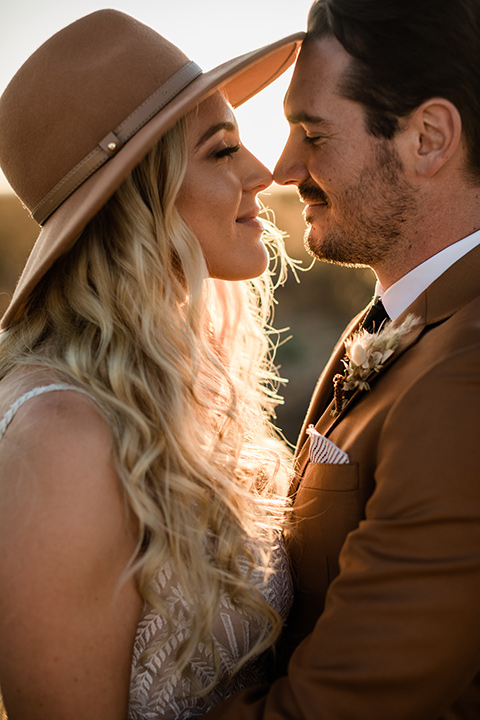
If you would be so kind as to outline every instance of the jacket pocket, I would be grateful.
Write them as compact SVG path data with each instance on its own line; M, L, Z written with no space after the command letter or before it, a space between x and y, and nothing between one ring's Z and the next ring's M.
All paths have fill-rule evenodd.
M358 489L359 485L359 468L358 463L340 464L333 464L315 463L310 461L307 465L299 487L338 492L350 491Z

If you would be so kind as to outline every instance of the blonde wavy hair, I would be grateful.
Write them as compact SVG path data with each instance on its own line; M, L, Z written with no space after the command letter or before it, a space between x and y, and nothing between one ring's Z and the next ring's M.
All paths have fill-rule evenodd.
M22 318L0 334L0 378L21 365L49 367L68 382L85 389L102 407L113 434L118 474L139 529L137 552L128 571L135 572L142 597L163 613L167 613L154 578L168 560L173 563L192 617L192 633L180 650L176 662L184 671L200 640L212 644L212 628L221 596L226 592L236 606L254 615L264 631L243 663L272 645L280 630L280 619L253 584L251 574L260 568L267 574L285 515L290 456L273 427L274 408L278 401L278 379L272 357L273 339L268 327L272 305L273 269L252 281L230 282L209 279L200 245L174 205L187 165L186 136L189 120L183 119L151 150L87 227L73 249L58 260L36 289ZM270 226L263 235L276 265L275 278L283 279L287 262L281 235Z

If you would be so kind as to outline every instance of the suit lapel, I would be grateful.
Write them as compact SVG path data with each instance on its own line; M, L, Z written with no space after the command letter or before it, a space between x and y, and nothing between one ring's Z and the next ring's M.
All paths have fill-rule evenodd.
M295 478L292 484L291 493L295 492L309 458L309 438L306 431L310 424L315 424L320 415L321 420L326 417L330 417L330 410L332 406L331 399L333 388L333 377L338 373L343 373L344 367L342 360L345 354L345 340L359 326L370 307L370 305L356 317L355 317L346 329L338 342L316 386L297 442L295 466ZM317 422L317 429L320 424Z
M407 319L408 315L413 315L417 318L418 322L415 326L404 335L399 338L398 344L393 353L379 369L378 371L374 371L367 377L367 381L370 387L374 386L380 376L407 350L416 342L424 330L426 325L426 305L424 296L421 296L415 304L415 312L412 305L408 312L401 315L394 324L399 326ZM333 415L331 412L323 414L318 423L317 430L322 434L327 434L333 427L344 415L350 408L355 401L365 393L370 391L357 389L348 396L343 408L337 415Z
M333 352L316 386L304 421L301 429L297 444L297 448L301 447L307 438L306 431L310 424L314 424L320 415L322 415L329 402L333 389L333 377L338 373L342 373L344 369L343 360L345 353L345 348L344 344L346 339L359 325L369 308L363 311L349 324L335 347Z
M333 378L336 373L343 373L344 367L342 360L345 355L345 340L356 330L367 313L370 307L369 305L348 327L335 349L330 360L321 376L305 419L297 446L296 463L296 471L297 481L294 485L295 490L304 471L309 458L309 440L306 430L311 423L319 433L326 436L345 415L356 401L367 391L358 389L349 396L343 408L337 415L333 414L333 402L326 404L332 394L333 386ZM413 314L418 319L418 323L407 333L401 337L393 354L377 372L373 371L368 380L370 387L374 386L380 376L407 350L416 342L425 329L427 312L426 293L423 293L397 320L394 324L399 325L405 321L408 315Z
M425 329L446 319L480 294L480 245L461 258L423 292L394 323L400 325L411 313L419 319L419 323L407 334L401 338L395 351L378 373L373 373L368 382L373 387L381 375L406 351L416 343ZM351 322L338 343L316 387L298 440L296 454L296 480L292 485L295 492L309 458L309 441L306 431L308 425L313 424L319 433L326 436L344 416L352 406L366 391L357 390L351 396L342 411L334 418L331 413L334 403L327 404L333 389L333 378L336 373L342 373L344 368L342 363L345 353L344 342L359 326L369 309L370 305Z

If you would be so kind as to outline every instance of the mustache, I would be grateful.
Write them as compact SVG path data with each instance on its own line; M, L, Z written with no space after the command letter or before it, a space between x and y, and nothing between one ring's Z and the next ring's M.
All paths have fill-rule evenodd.
M297 189L301 200L306 204L313 203L323 203L328 204L328 197L324 191L315 183L311 180L306 180L298 184Z

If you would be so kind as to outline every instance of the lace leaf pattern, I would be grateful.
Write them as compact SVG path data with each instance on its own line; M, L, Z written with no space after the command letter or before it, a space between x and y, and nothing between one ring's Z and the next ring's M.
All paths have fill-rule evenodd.
M234 607L227 595L222 598L218 618L214 628L214 645L220 659L220 676L217 683L207 697L198 697L189 677L179 673L175 668L175 656L179 646L189 633L189 620L187 608L179 585L171 566L166 566L157 576L158 587L171 612L174 621L169 625L156 609L146 603L137 631L133 653L128 720L183 720L200 717L211 707L242 688L266 680L262 657L243 666L231 681L231 677L240 658L244 656L252 646L261 630L254 618ZM266 579L260 571L253 573L253 581L270 605L278 611L282 619L286 620L293 599L293 589L287 556L283 545L279 544L274 553L274 570ZM188 667L189 673L196 678L202 687L208 686L214 678L214 661L211 649L204 644L200 644Z

